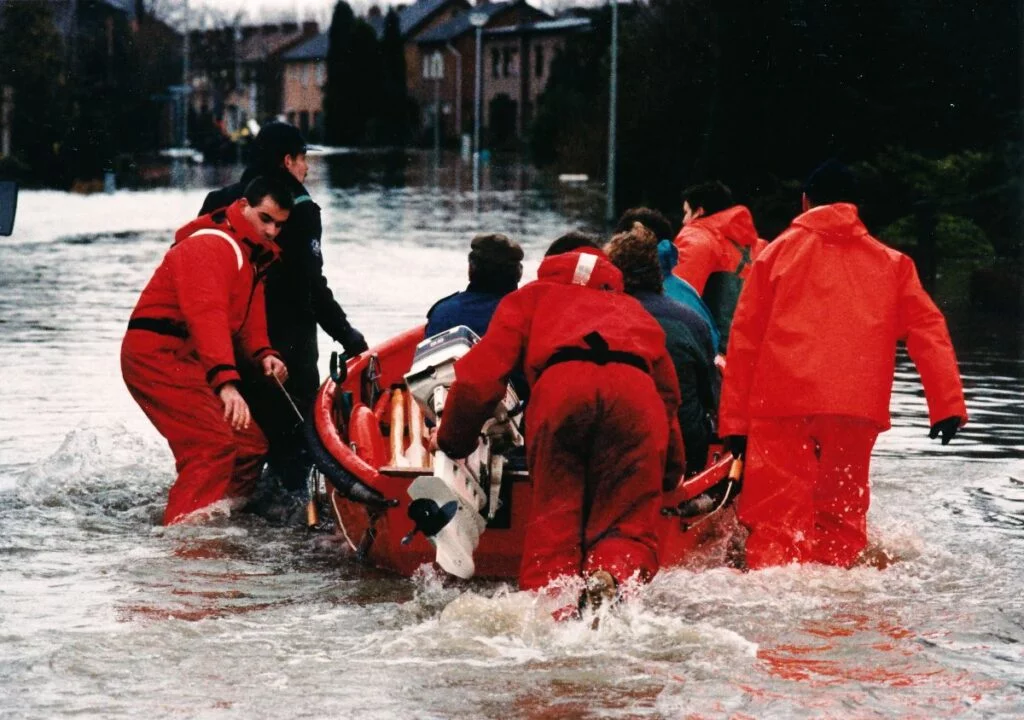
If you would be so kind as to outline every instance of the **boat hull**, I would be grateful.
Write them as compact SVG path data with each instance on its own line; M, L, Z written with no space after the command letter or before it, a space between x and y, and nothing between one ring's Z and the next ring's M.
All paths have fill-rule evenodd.
M423 327L403 333L347 362L345 377L338 382L329 378L321 387L314 406L313 429L321 451L334 461L333 472L345 482L328 483L328 501L340 534L360 561L407 576L434 560L435 548L422 533L412 533L414 526L408 515L408 486L422 471L382 464L379 450L375 453L366 438L350 436L350 402L377 409L374 416L381 419L389 390L400 385L412 362L416 344L423 339ZM482 535L474 556L477 577L513 579L518 573L533 489L527 473L510 473L503 490L501 508ZM728 473L732 458L717 458L704 472L680 484L663 498L665 511L658 517L659 561L662 567L682 565L713 532L711 524L681 518L674 511L680 504L722 480ZM378 493L387 502L371 504L355 501L334 486L355 480Z

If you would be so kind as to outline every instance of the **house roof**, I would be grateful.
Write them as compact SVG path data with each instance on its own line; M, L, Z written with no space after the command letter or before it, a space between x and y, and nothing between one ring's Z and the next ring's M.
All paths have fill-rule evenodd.
M524 0L520 0L513 2L489 2L478 5L465 12L460 13L446 22L433 28L416 39L418 43L429 43L446 42L473 30L473 26L470 22L470 15L478 12L485 13L489 21L502 12L522 4L526 4Z
M400 35L404 38L414 32L434 14L442 9L454 0L418 0L412 4L395 7L399 20ZM377 34L378 39L383 38L386 14L368 17L367 21ZM457 4L465 4L464 1Z
M591 26L590 18L580 17L563 17L556 19L522 23L516 25L491 28L486 29L484 34L488 36L528 34L554 33L576 31L586 29Z
M285 61L293 61L293 62L325 59L328 55L329 43L329 32L323 32L298 45L287 52L282 56Z
M271 28L269 32L265 32L262 28L241 42L239 53L240 58L243 62L252 61L258 61L288 49L304 39L304 33L301 27L293 31L287 32Z

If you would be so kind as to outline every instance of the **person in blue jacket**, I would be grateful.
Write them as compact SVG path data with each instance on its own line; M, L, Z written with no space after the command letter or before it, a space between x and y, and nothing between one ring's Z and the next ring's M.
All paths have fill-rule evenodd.
M470 247L468 270L469 283L466 289L443 298L435 303L427 312L426 336L430 337L453 327L465 325L481 337L485 334L498 303L509 293L517 289L522 273L523 251L519 245L503 234L482 234L473 238Z
M673 274L673 270L678 260L678 251L672 241L673 234L671 225L666 217L659 211L645 207L627 209L617 222L614 233L630 232L634 223L639 223L652 232L658 240L658 256L663 282L663 293L669 298L684 305L698 314L706 323L715 348L719 348L720 338L719 331L709 309L699 294L690 284Z

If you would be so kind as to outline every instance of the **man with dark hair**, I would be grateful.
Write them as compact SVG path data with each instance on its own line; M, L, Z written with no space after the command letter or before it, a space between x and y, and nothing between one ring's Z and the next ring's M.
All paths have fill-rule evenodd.
M651 208L639 207L626 210L620 218L614 229L614 233L630 232L636 222L653 232L658 241L658 258L663 280L663 291L666 296L696 312L704 321L712 338L713 346L717 353L720 338L715 322L707 306L697 292L689 283L673 274L678 258L678 251L672 243L672 231L670 221L660 212Z
M629 230L615 234L606 248L610 261L622 272L626 292L636 298L665 331L667 349L673 362L679 384L681 402L677 413L685 447L687 475L695 473L706 467L709 441L713 433L713 418L717 412L719 375L714 363L716 351L706 324L700 316L689 308L667 297L663 292L657 239L649 229L637 221Z
M600 249L600 240L595 236L585 232L576 230L565 233L554 241L545 252L545 257L557 255L585 248Z
M683 225L674 241L678 251L678 261L673 272L687 282L700 294L710 311L720 336L719 351L724 352L735 307L743 282L749 272L750 264L767 243L758 237L749 209L733 203L731 190L716 180L691 187L683 191Z
M503 234L487 234L475 236L471 242L468 267L469 285L465 290L443 298L433 305L427 313L426 336L431 336L460 325L465 325L482 337L486 332L497 305L503 297L517 288L522 275L522 262L524 254L520 246Z
M242 197L226 207L196 219L176 232L174 243L142 293L131 316L121 350L122 374L131 394L169 444L177 462L178 477L170 490L163 524L177 523L221 500L244 501L253 490L266 449L266 439L251 421L250 408L239 392L240 370L236 365L236 345L243 359L264 374L285 382L289 372L267 337L262 275L276 259L280 250L274 241L289 216L293 202L288 185L275 178L256 177L243 191Z
M270 268L266 278L266 307L269 336L274 347L280 351L290 370L290 377L285 386L304 415L308 414L320 382L318 363L317 325L321 327L352 356L368 348L362 334L351 325L324 278L321 245L322 229L319 206L313 201L303 184L308 171L305 141L298 129L283 122L272 122L263 126L253 142L250 163L238 183L208 194L200 212L207 213L230 204L240 196L246 184L255 176L276 174L284 179L295 198L295 206L278 239L281 250L281 261ZM297 431L293 411L280 389L260 378L246 376L242 388L258 423L270 441L269 463L286 488L302 488L311 464L301 432Z
M633 576L648 580L658 570L656 527L663 485L675 487L686 462L677 419L679 388L662 329L634 298L624 294L622 275L584 234L557 240L539 267L538 279L507 295L500 303L484 338L455 364L456 380L451 388L434 444L454 459L465 457L476 448L479 432L504 393L510 375L517 370L524 371L532 393L525 417L527 458L533 485L533 500L519 576L521 589L537 589L566 574L592 577L596 596ZM568 613L576 608L575 596L564 605Z
M857 562L867 544L866 519L870 499L869 462L876 435L890 427L889 409L897 342L903 341L920 374L928 403L932 439L940 436L946 445L968 418L957 363L943 316L921 286L913 260L873 239L859 218L857 207L849 202L852 174L840 164L830 161L817 170L807 182L802 200L803 213L755 260L735 314L720 408L720 432L728 449L747 456L744 485L737 507L739 519L751 530L746 549L746 564L751 569L794 562L814 562L847 567Z

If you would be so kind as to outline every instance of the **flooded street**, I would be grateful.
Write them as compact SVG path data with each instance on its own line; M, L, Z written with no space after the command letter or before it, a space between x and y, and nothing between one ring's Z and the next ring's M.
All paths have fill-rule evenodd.
M426 570L410 581L358 566L336 538L241 515L206 526L163 528L158 525L174 470L172 455L123 387L117 355L128 315L178 227L197 213L207 189L199 187L84 196L36 190L21 193L14 236L0 240L0 579L0 717L200 718L340 718L1021 717L1024 710L1024 362L1017 355L1017 322L956 311L950 315L972 423L948 448L928 439L924 396L912 364L901 354L892 408L894 428L879 438L872 467L873 499L869 520L872 541L900 558L887 570L794 567L757 572L668 570L592 632L581 623L556 624L528 597L498 582L455 582ZM427 155L412 155L405 165L370 155L314 159L309 187L323 209L325 269L334 294L372 346L420 322L436 299L465 287L468 243L475 232L504 232L523 244L529 280L550 240L589 217L600 188L553 188L530 169L487 170L480 199L472 197L470 168L453 160L438 170ZM321 335L321 366L325 371L331 344Z

